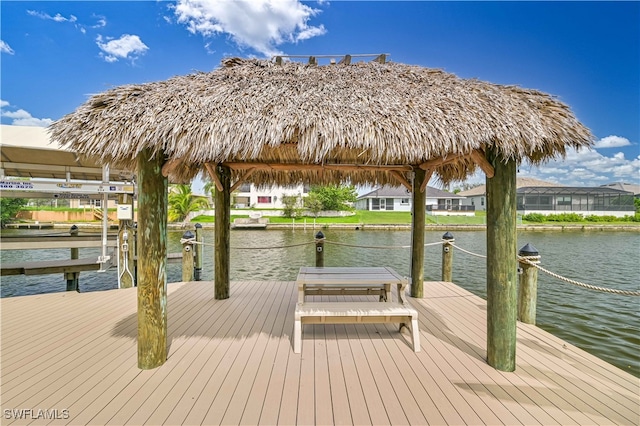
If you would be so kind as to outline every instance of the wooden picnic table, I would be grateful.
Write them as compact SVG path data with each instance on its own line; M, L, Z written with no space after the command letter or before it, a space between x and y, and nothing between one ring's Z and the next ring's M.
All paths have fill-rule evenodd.
M407 280L402 277L391 268L387 267L301 267L297 278L298 290L298 303L305 303L305 296L314 295L380 295L382 301L392 301L391 289L393 285L397 285L399 302L404 303L403 295L407 285Z
M295 312L294 331L294 353L300 353L302 345L302 324L348 323L385 323L394 322L400 324L400 331L404 326L410 330L413 348L416 352L420 351L417 311L406 301L404 294L408 281L389 267L301 267L297 278L298 292L298 301ZM345 301L333 302L306 302L306 296L315 295L370 295L379 295L380 302ZM391 287L394 283L398 289L398 302L392 302Z

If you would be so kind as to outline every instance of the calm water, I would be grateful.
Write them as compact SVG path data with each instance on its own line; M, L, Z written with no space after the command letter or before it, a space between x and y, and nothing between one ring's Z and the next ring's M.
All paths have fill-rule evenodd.
M557 336L639 377L640 371L640 298L592 291L575 286L540 272L538 286L537 325ZM518 248L531 242L541 254L543 267L566 277L596 286L630 290L640 290L640 234L631 232L519 232ZM314 245L266 250L245 250L239 248L284 246L312 241L316 230L233 231L231 235L231 280L295 280L299 267L315 265ZM405 246L410 244L410 231L350 231L326 230L325 266L391 266L403 275L410 275L410 250L405 248L375 249L331 245L330 241L363 246ZM1 277L1 297L65 291L66 283L61 274L40 276L21 276ZM486 260L455 250L453 282L486 299ZM1 262L68 259L69 249L62 250L0 251ZM80 278L81 292L117 288L117 271L113 268L105 273L83 272ZM457 246L475 253L486 254L485 231L468 232L456 231L454 235ZM441 280L441 246L426 247L425 280ZM207 245L204 250L203 280L213 280L213 246ZM169 252L177 252L181 250L179 242L182 232L170 232ZM168 281L181 281L180 263L168 265ZM439 242L443 232L426 232L425 243ZM100 249L81 249L80 257L100 254ZM205 243L213 244L213 230L205 230ZM58 231L6 231L2 233L53 233Z

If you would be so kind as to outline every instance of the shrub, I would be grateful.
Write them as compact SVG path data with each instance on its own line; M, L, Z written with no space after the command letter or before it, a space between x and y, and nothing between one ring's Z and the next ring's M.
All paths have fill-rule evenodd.
M525 221L541 223L545 221L545 217L543 214L537 213L531 213L526 215L525 215L521 218Z
M546 221L557 222L581 222L586 219L581 215L576 213L562 213L560 214L553 214L546 216Z

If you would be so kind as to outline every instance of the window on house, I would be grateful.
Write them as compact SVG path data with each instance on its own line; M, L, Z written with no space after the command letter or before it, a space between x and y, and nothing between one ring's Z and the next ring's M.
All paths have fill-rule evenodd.
M410 203L410 199L408 198L402 198L400 204L403 205L409 205Z
M481 197L480 202L481 200L481 206L484 206L484 197Z
M256 201L260 204L271 204L271 200L272 200L271 196L258 196L258 201Z
M386 210L394 210L394 200L392 198L388 198L387 200L386 198Z

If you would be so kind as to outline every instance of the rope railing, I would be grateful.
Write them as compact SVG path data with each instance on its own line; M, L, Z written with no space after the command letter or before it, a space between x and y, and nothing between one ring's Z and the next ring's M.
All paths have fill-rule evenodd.
M518 255L516 259L535 267L539 270L551 276L567 283L591 290L615 294L631 296L640 296L640 291L634 291L614 289L596 286L568 278L548 270L539 265L540 256L522 256ZM467 254L482 258L486 258L486 256L463 249L461 247L451 244L457 249Z
M640 291L634 291L614 289L588 284L562 276L546 269L539 265L540 256L523 256L517 255L517 259L522 262L526 263L551 276L560 280L586 289L614 294L632 296L640 296ZM234 250L258 250L281 249L297 247L314 244L320 241L338 246L369 249L408 249L412 247L408 245L393 246L361 245L328 240L324 238L318 238L314 240L300 243L276 246L250 247L230 247ZM480 258L486 258L486 255L475 253L453 244L453 240L444 240L436 242L424 244L425 247L445 244L445 243L466 254ZM214 246L214 244L199 242L195 238L181 238L180 244L199 244L203 245Z
M603 287L596 286L588 284L562 276L544 268L534 261L522 256L518 256L518 260L522 261L555 278L574 285L591 290L615 294L631 296L640 296L640 291L634 291L614 289Z
M260 250L279 249L296 247L308 245L316 243L314 241L309 241L307 242L293 244L277 246L250 247L230 247L230 249L235 250ZM180 238L180 245L189 244L208 246L215 247L215 244L202 242L197 241L195 237L193 238Z

